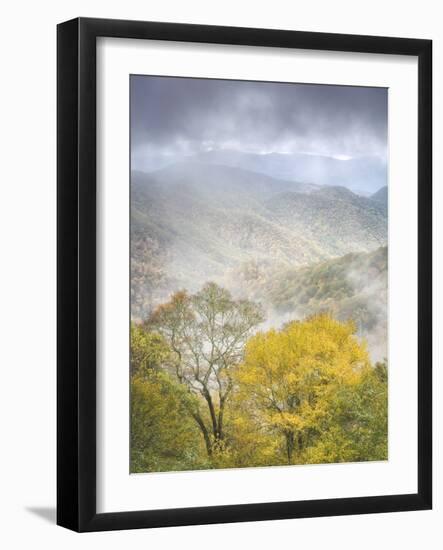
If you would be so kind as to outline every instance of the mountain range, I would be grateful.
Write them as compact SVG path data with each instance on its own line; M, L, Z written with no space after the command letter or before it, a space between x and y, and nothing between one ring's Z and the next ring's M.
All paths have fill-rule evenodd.
M387 244L387 208L381 192L371 197L361 196L342 186L326 186L294 180L274 178L266 174L237 167L199 162L194 160L177 163L151 173L131 172L131 269L132 315L136 318L146 316L154 305L166 299L171 290L182 288L195 292L206 280L214 280L226 285L235 293L237 289L236 274L252 263L265 277L272 278L275 273L309 266L352 253L367 253Z
M134 158L133 168L145 171L155 171L178 162L190 162L213 166L215 165L241 169L267 175L273 178L290 181L299 181L317 185L344 186L359 194L369 196L387 184L387 167L386 162L376 156L340 157L306 153L256 153L224 149L216 149L182 157L148 155L144 156L146 163L140 164L139 158Z

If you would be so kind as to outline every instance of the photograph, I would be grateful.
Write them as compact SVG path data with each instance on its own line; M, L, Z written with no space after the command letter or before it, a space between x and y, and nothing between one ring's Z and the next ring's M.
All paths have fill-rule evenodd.
M212 79L130 74L130 473L139 473L345 463L388 460L388 130L388 88L300 83Z

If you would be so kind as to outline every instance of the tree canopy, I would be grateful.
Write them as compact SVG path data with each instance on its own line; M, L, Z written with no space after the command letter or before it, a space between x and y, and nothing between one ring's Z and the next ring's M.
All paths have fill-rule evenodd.
M348 420L354 427L360 419L358 414L361 408L362 386L370 381L372 370L365 345L359 342L355 336L355 327L352 322L340 323L325 313L302 321L295 321L288 324L280 331L272 330L254 335L246 345L245 358L235 376L242 399L253 413L257 426L282 438L285 458L289 464L304 462L307 449L312 449L329 433L341 427L340 434L355 435L346 426ZM372 409L372 404L366 401L366 414ZM334 453L334 459L341 462L341 455ZM311 461L315 461L315 455L311 454ZM361 424L353 430L360 430Z
M207 283L198 293L177 292L165 303L157 307L143 325L131 326L131 471L157 471L374 460L387 459L387 363L371 364L365 344L358 336L353 321L339 322L327 313L288 323L280 329L260 331L263 315L259 305L246 300L235 300L229 292L214 283Z
M214 283L208 283L197 294L189 295L184 291L175 293L169 302L158 307L149 318L147 326L156 331L168 342L173 356L173 371L178 381L183 384L193 393L202 397L206 405L204 412L200 407L195 408L192 413L204 437L208 454L211 455L214 448L221 445L224 438L224 417L226 404L232 389L231 369L241 361L245 344L252 331L264 319L260 307L246 300L233 300L229 292Z

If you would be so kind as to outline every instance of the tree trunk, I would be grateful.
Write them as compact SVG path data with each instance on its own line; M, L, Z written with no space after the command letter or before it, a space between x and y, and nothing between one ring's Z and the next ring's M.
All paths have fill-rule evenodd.
M209 410L211 418L212 425L212 429L214 437L216 440L218 437L218 427L217 418L215 410L213 403L212 398L209 392L205 387L202 393L208 405Z
M294 447L294 432L290 431L285 432L286 444L286 448L288 464L292 464L292 458Z
M212 456L212 446L210 438L208 432L204 423L203 420L198 413L191 413L193 417L200 429L203 435L207 452L209 458L210 457Z

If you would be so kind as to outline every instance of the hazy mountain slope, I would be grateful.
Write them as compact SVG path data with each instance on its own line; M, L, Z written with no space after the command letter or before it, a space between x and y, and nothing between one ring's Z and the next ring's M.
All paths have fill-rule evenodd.
M339 318L345 318L351 308L355 311L355 303L362 301L378 302L382 297L378 293L385 293L387 286L387 247L381 247L371 253L352 253L345 256L296 270L289 270L274 275L274 280L267 282L265 291L277 309L284 311L301 309L308 313L313 313L331 307L339 314ZM365 328L372 329L376 320L368 313L367 317L360 316L360 320Z
M372 194L370 198L375 201L380 202L386 205L387 205L388 199L388 187L384 186L377 191L373 194Z
M377 360L387 357L387 304L388 268L387 247L382 247L370 253L352 254L314 266L301 269L297 274L288 272L269 284L268 288L271 301L279 311L296 312L302 317L321 311L329 311L339 320L353 319L356 323L359 335L367 339L372 357Z
M271 178L265 175L241 169L223 166L212 166L189 162L177 164L150 174L133 173L131 188L131 264L133 316L144 316L154 304L165 299L170 292L179 288L194 290L207 280L229 281L229 275L248 262L254 262L266 271L269 267L283 269L307 265L350 252L368 251L386 243L386 216L384 210L376 201L358 196L343 188L321 188Z
M272 195L277 192L288 191L308 192L319 189L319 185L301 182L294 180L277 179L266 174L228 165L206 164L191 159L151 172L132 172L131 181L131 189L136 195L153 187L160 186L163 192L172 188L185 187L190 190L197 191L201 197L222 198L236 201L240 198L247 199Z
M342 187L326 187L308 194L286 192L273 196L266 204L274 219L301 234L311 241L318 243L327 257L338 256L351 252L366 251L386 243L387 225L386 213L381 205L371 199L355 195L350 191Z
M260 299L271 313L270 317L272 324L279 324L295 318L302 318L318 312L329 311L339 320L353 319L356 323L359 335L367 338L374 358L380 359L386 356L387 281L387 247L381 247L369 253L354 253L299 269L277 269L266 271L255 268L251 265L245 266L234 275L237 286L237 292L247 296L251 299Z
M387 173L386 165L376 157L367 156L343 160L334 157L299 153L293 153L284 154L280 153L258 154L226 150L212 150L193 157L200 162L208 164L216 164L241 168L269 175L275 178L310 182L320 185L344 186L358 193L372 193L386 183Z

